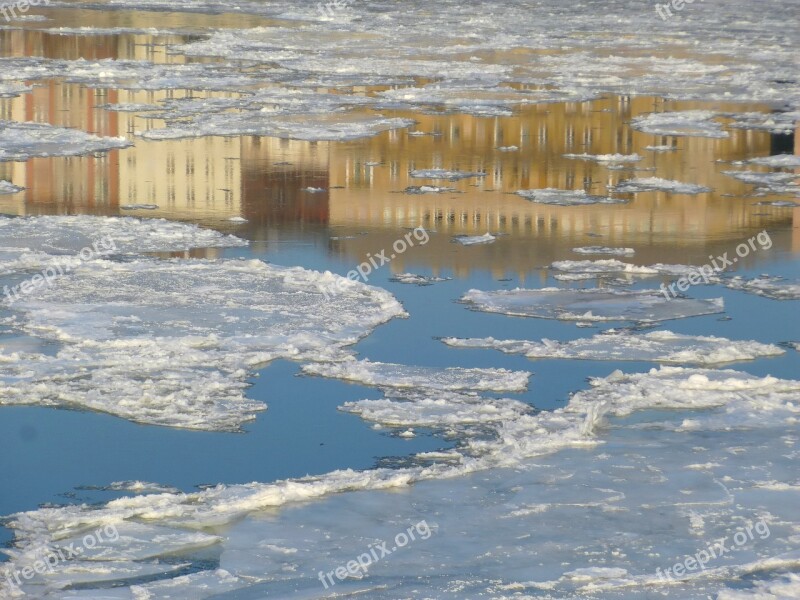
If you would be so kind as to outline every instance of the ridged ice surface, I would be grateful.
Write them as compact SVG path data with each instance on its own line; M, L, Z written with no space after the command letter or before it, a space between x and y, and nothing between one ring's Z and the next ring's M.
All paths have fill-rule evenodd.
M670 298L655 290L631 291L621 291L597 289L575 290L564 290L556 288L520 289L489 292L478 290L469 290L461 300L476 310L517 316L574 321L621 321L654 322L724 312L723 298L710 299Z
M639 374L614 373L572 396L566 408L533 414L516 401L488 400L446 392L387 396L385 401L354 402L343 408L396 429L423 426L460 433L456 451L420 455L421 465L361 472L338 471L322 476L264 484L221 486L189 494L157 494L118 499L101 506L50 507L13 516L11 524L17 535L10 568L32 564L37 551L74 540L99 527L115 525L121 535L90 555L58 564L51 573L36 576L23 587L30 597L136 599L146 597L206 598L238 589L237 598L290 597L297 592L314 598L329 593L365 595L372 598L421 597L447 598L536 596L639 598L656 591L696 600L719 592L731 576L758 572L766 580L772 571L800 566L793 524L797 489L796 478L796 424L800 414L800 382L724 371L670 367ZM373 564L362 577L339 582L326 592L317 576L359 556L379 540L387 540L391 556ZM726 536L730 547L734 535L749 528L751 535L699 571L667 580L657 574ZM106 590L56 591L68 581L74 584L121 578L141 578L161 571L160 580ZM192 564L196 551L210 544L219 556L218 564L197 562L192 575L177 577L169 572L177 565ZM405 548L393 547L396 534L424 521L426 525ZM417 482L401 494L387 492ZM282 505L294 509L274 513Z
M12 326L32 336L59 343L58 352L54 356L21 352L1 355L0 402L4 404L30 404L87 408L106 412L137 422L185 428L236 430L266 406L246 398L247 379L256 366L278 358L313 360L340 358L344 346L355 343L375 326L404 312L390 293L355 282L342 283L337 294L327 299L323 291L340 276L269 265L257 260L191 261L184 260L115 262L98 260L81 265L50 287L43 287L12 304Z
M761 357L782 355L785 351L777 346L751 341L733 341L722 337L681 335L668 331L658 331L645 334L608 333L566 342L544 339L540 341L516 340L499 340L492 338L443 338L443 342L453 347L494 349L510 354L520 354L532 359L557 358L561 359L649 361L667 363L709 365L750 360Z
M0 121L0 161L23 161L34 157L83 155L128 147L133 144L123 138L100 137L77 130L38 123L23 123L8 121Z
M417 388L440 390L509 391L522 391L526 389L530 373L522 371L511 371L504 369L482 369L418 367L377 362L352 360L333 363L320 363L305 365L302 370L305 374L336 378L368 385L384 387Z

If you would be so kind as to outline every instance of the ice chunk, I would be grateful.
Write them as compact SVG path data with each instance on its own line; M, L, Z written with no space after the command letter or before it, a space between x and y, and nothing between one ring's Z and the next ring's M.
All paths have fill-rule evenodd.
M305 360L341 359L344 347L356 342L379 324L406 313L390 293L330 274L278 267L255 260L190 261L186 260L114 262L99 260L82 264L51 287L40 288L12 304L16 327L31 335L60 344L53 355L27 353L3 354L0 372L0 403L79 407L110 413L137 422L193 429L237 430L266 406L244 397L252 369L277 358ZM331 295L323 293L335 285L338 293Z
M573 206L597 204L624 204L629 200L587 194L586 190L562 190L550 188L543 189L521 190L514 192L520 196L535 203L565 206Z
M795 208L800 207L800 203L795 202L791 201L763 201L754 203L754 205L759 206L771 206L781 208Z
M585 153L581 154L564 154L564 158L592 161L603 163L632 163L641 161L643 157L637 154L625 155L617 153L613 154L594 155Z
M497 340L493 338L462 339L456 338L442 338L444 343L454 347L495 349L510 354L521 354L532 359L557 358L561 359L650 361L668 363L709 365L751 360L762 357L782 355L785 351L777 346L751 341L732 341L724 338L709 336L693 336L677 334L669 331L658 331L645 334L618 333L614 332L597 335L591 338L564 342L545 339L540 342L520 340Z
M17 193L24 190L25 188L17 186L8 181L0 180L0 195L11 194Z
M129 147L133 144L124 138L99 137L74 129L59 127L41 123L23 123L0 120L0 161L24 161L34 157L61 156L71 156L102 152Z
M723 298L710 299L668 298L656 290L625 291L596 289L578 290L564 290L556 288L535 289L519 289L488 292L472 289L461 300L476 310L518 316L575 321L621 321L654 322L724 312Z
M787 194L792 193L800 193L800 184L795 183L799 176L793 173L775 172L768 173L749 171L723 171L724 174L735 178L746 183L755 185L761 188L765 188L775 193Z
M463 235L454 237L453 241L466 246L488 244L495 242L497 237L488 232L486 234L473 236Z
M711 188L702 185L692 184L652 177L653 178L637 178L623 181L614 186L609 187L610 190L617 193L638 193L645 192L660 191L677 194L688 194L692 195L711 192Z
M6 98L19 96L21 94L30 92L32 88L24 84L10 83L0 83L0 98Z
M317 363L304 365L302 369L305 374L336 378L373 386L399 388L410 388L449 391L465 390L484 391L522 391L526 389L531 373L523 371L511 371L504 369L481 369L420 367L376 362L350 360L336 363Z
M735 276L735 277L724 279L723 282L726 286L732 289L739 290L777 300L795 300L800 299L800 283L789 282L779 277L763 276L751 279L747 279L741 276Z
M800 156L787 154L774 155L774 156L754 158L747 161L747 163L765 166L773 168L789 168L800 167Z
M28 264L21 267L34 268L50 259L55 255L76 255L84 249L96 246L102 253L131 254L147 252L185 251L194 248L210 248L239 247L249 245L246 240L189 224L170 221L163 219L141 219L130 217L102 217L85 215L65 216L0 217L0 268L10 268L21 258L26 257Z
M551 269L568 273L603 274L626 274L646 276L659 274L659 269L652 267L637 266L614 259L603 259L599 260L586 260L578 261L568 260L556 261L550 264Z
M717 596L716 600L791 600L796 598L800 598L800 575L793 573L787 573L766 581L755 581L752 589L723 589Z
M617 248L598 246L591 246L587 247L577 247L572 249L573 252L586 255L601 255L624 256L633 256L636 251L632 248Z
M645 149L649 151L656 152L668 152L677 150L677 146L667 145L648 145Z
M476 177L485 177L487 173L479 172L472 172L452 170L442 169L425 169L421 170L412 170L410 176L414 178L439 179L446 179L452 181Z
M405 188L404 193L409 194L415 195L419 195L429 193L447 193L458 192L455 188L448 187L432 186L428 186L425 185L421 186L409 186Z
M722 129L722 125L713 119L718 116L716 112L700 110L692 110L676 112L652 113L636 117L631 122L631 126L635 129L650 134L664 136L685 136L719 138L727 138L730 134Z
M446 277L428 276L409 273L401 273L393 276L390 280L396 282L406 284L411 284L421 286L425 286L444 281L449 281L453 278Z

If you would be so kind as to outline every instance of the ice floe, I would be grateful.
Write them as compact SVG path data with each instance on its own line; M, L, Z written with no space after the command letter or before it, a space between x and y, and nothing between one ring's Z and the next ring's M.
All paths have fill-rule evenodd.
M750 279L741 276L729 277L721 281L729 288L742 291L777 300L796 300L800 299L800 283L788 281L780 277L766 276L762 276Z
M633 128L648 134L664 136L687 136L694 137L727 138L730 134L723 130L721 123L715 120L717 113L710 111L693 110L689 111L653 113L633 118L630 124Z
M560 359L648 361L666 363L709 365L728 363L784 354L784 350L777 346L753 341L733 341L725 338L710 336L694 336L678 334L668 331L659 331L642 334L612 331L587 338L564 342L546 339L539 342L522 340L497 340L493 338L442 338L444 343L454 347L496 349L508 354L520 354L532 359L556 358Z
M419 195L429 193L452 193L458 191L454 188L448 187L432 186L428 186L424 185L422 186L409 186L404 189L404 193L412 195Z
M461 300L476 310L515 316L576 321L620 321L653 322L724 312L723 298L710 299L666 298L664 294L655 290L626 291L597 289L565 290L557 288L529 289L513 289L488 292L474 289L467 292Z
M613 154L594 155L585 153L581 154L564 154L564 158L592 161L603 163L633 163L641 161L643 157L637 154L625 155L617 153Z
M711 188L701 185L685 183L653 177L649 178L638 178L622 181L614 186L608 188L615 193L637 193L659 191L676 194L687 194L692 195L711 192Z
M629 201L625 199L608 197L588 194L585 190L563 190L551 188L545 188L543 189L519 190L514 193L520 196L535 203L565 206L574 206L598 204L623 204Z
M572 249L573 252L585 255L601 255L624 256L631 256L635 255L635 249L631 248L625 248L623 247L619 248L599 246L589 246L587 247L577 247Z
M773 168L789 168L800 167L800 155L781 154L772 156L755 158L745 161L746 163L770 167Z
M800 183L798 183L799 176L793 173L777 172L731 171L723 171L724 174L735 178L746 183L755 185L760 188L764 188L774 193L785 194L796 193L800 194Z
M37 123L23 123L0 120L0 161L24 161L34 157L63 156L72 156L102 152L130 147L133 143L123 138L98 137L78 130Z
M272 266L256 260L136 260L121 262L98 260L82 264L50 287L40 288L11 305L13 328L58 345L53 354L3 353L0 374L0 403L74 407L107 412L136 422L193 429L237 430L266 406L244 396L253 369L276 358L307 360L341 359L344 347L353 344L379 324L404 313L398 302L387 292L325 273ZM338 293L328 298L323 291L335 283Z
M367 360L350 360L334 363L317 363L304 365L302 369L305 374L336 378L371 386L409 388L449 391L467 390L476 391L525 391L531 373L523 371L511 371L504 369L483 369L451 368L441 369L430 367L420 367L374 362Z
M452 239L457 243L467 246L489 244L496 241L497 237L489 232L485 233L486 234L473 236L465 235L456 236Z
M453 278L446 277L430 276L408 273L400 273L393 276L390 280L399 283L423 286L428 286L440 282L449 281Z
M446 179L452 181L463 179L478 177L485 177L487 173L479 172L472 172L443 169L423 169L421 170L415 170L411 171L410 176L414 178L437 179Z
M10 182L4 180L0 180L0 195L4 195L17 193L24 190L25 188L17 186Z
M409 394L349 403L341 408L373 422L402 430L424 426L460 436L457 450L419 455L420 465L358 472L349 470L267 484L222 485L192 493L162 493L118 499L99 506L48 507L15 515L8 521L16 536L7 573L30 564L49 549L77 541L96 528L115 527L119 535L89 556L76 556L23 583L23 592L40 598L68 585L87 584L86 589L65 590L58 595L67 598L203 597L239 588L245 595L290 597L299 587L317 595L322 590L317 575L364 550L371 541L388 538L424 517L434 536L373 566L360 578L338 583L336 592L395 598L398 589L418 590L431 597L456 598L485 593L497 598L516 591L612 594L630 600L654 589L687 591L680 596L695 600L708 595L708 583L747 573L800 565L800 557L788 551L793 539L791 491L767 491L763 485L790 474L793 431L799 416L800 382L729 371L665 367L638 374L615 373L591 381L591 388L574 394L565 408L535 413L518 401L479 398L451 392ZM656 573L711 542L758 520L768 524L770 532L717 559L699 578L689 575L661 581ZM220 562L200 562L190 575L173 569L192 561L193 550L216 547ZM437 577L419 578L418 572L435 557ZM99 580L123 584L101 592L94 588ZM426 482L398 494L385 492L417 482ZM140 580L153 572L162 574L156 582ZM582 550L576 553L573 541L582 533ZM745 430L751 442L744 448L740 441ZM381 521L391 505L392 522ZM140 579L128 588L124 579ZM465 517L474 529L463 530ZM291 504L292 511L274 510Z

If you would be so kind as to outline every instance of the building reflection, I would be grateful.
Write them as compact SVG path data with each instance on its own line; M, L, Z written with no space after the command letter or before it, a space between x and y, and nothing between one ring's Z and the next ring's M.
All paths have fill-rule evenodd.
M103 136L126 136L137 141L134 148L86 157L38 159L0 164L0 177L27 188L25 192L0 198L0 211L13 214L86 213L168 217L222 228L229 217L245 217L253 239L266 239L271 231L287 229L327 239L329 227L368 231L372 234L329 243L332 251L355 261L392 243L404 228L422 225L438 231L429 245L397 260L391 268L402 271L408 260L458 273L475 268L521 271L549 260L573 245L637 245L639 262L698 260L717 247L727 248L753 230L785 226L794 218L791 248L800 252L800 211L752 204L751 187L723 174L715 162L770 154L776 141L765 132L733 130L727 139L663 138L634 131L627 125L634 116L653 111L705 108L702 103L670 102L648 97L610 97L592 102L533 105L507 117L477 117L468 115L396 113L417 120L417 136L400 129L353 142L318 143L255 137L213 137L155 142L135 137L135 133L164 124L145 112L118 112L103 108L109 104L148 104L200 94L184 90L161 91L101 90L61 81L46 81L21 97L0 100L0 119L43 122L85 130ZM167 44L184 41L178 36L155 39L149 35L63 36L45 32L16 30L0 32L0 52L7 55L179 62L186 58L167 53ZM607 187L634 176L671 179L710 186L715 192L690 197L655 193L640 194L628 204L563 207L534 204L513 194L515 190L536 188L583 189L594 194L607 194ZM431 168L481 171L486 176L455 182L434 182L457 191L419 195L402 193L409 186L434 183L409 177L412 170ZM511 234L486 252L459 252L449 241L455 234L481 234L487 231ZM565 154L639 154L645 157L633 170L613 170L595 162L565 158ZM673 144L676 151L653 153L645 146ZM126 205L158 205L156 210L125 210ZM730 106L718 110L763 110L763 106Z

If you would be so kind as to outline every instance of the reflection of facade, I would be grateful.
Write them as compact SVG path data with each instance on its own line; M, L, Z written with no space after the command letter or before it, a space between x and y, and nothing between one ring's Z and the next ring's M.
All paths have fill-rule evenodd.
M423 224L442 233L414 254L429 263L462 271L476 267L475 260L486 260L486 267L504 262L511 268L543 263L563 245L639 245L641 262L664 260L663 247L675 245L706 256L708 239L725 246L747 231L788 221L793 212L773 207L751 207L753 199L740 197L752 188L722 174L713 162L771 153L770 136L762 132L732 130L730 139L660 138L631 130L627 124L633 116L655 110L701 108L699 103L670 103L646 97L614 97L593 102L526 106L512 117L474 117L466 115L399 114L419 121L415 129L432 135L409 136L406 130L390 131L372 138L344 143L313 143L257 137L227 138L217 137L154 142L136 138L136 147L91 157L31 160L25 163L0 163L0 177L28 188L26 192L0 200L3 212L85 212L116 215L125 204L156 204L159 210L123 213L191 220L216 226L231 216L245 216L254 238L263 239L261 228L311 225L317 236L326 225L370 229L373 235L338 241L333 248L355 260L390 245L404 228ZM112 112L100 107L106 103L155 104L166 99L200 95L196 92L100 90L50 80L19 98L0 100L0 118L74 127L104 136L133 136L135 132L163 124L146 113ZM148 35L55 36L45 31L0 31L0 50L7 55L35 55L56 58L111 58L174 62L186 59L166 53L165 46ZM653 176L706 185L716 191L698 196L674 196L660 193L640 194L630 205L563 207L534 204L512 194L515 190L537 188L583 189L601 195L623 178ZM495 250L468 254L456 252L449 242L451 234L480 234L489 231L513 234ZM594 162L564 158L566 154L642 154L637 171L613 170ZM441 168L484 172L486 176L453 183L409 178L411 169ZM408 186L432 183L457 188L458 193L411 195L400 193ZM116 22L128 13L92 13L92 17L111 20L100 25L146 26L153 23ZM654 154L644 147L673 143L678 151ZM800 251L800 229L795 228L793 247ZM399 270L410 253L392 265ZM130 12L138 18L152 19L156 16ZM800 211L794 210L795 222L800 222ZM490 253L503 251L502 260ZM499 151L513 145L519 150Z

